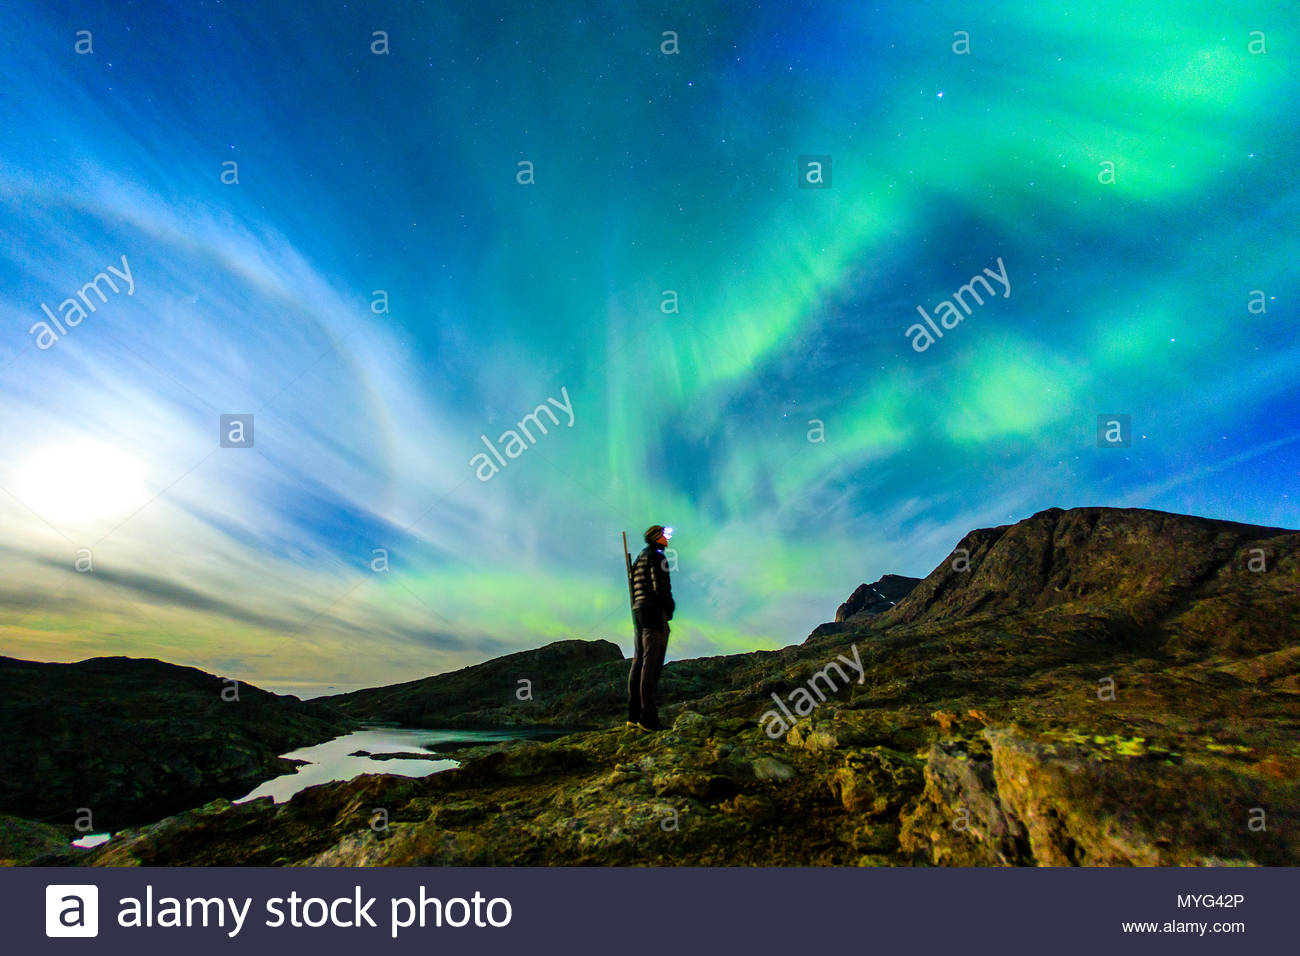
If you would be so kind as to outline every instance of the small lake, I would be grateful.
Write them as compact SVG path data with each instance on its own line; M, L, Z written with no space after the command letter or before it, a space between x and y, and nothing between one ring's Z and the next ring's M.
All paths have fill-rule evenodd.
M349 780L364 774L386 774L417 777L456 767L459 761L435 757L430 751L449 741L490 744L501 741L523 739L547 739L562 735L563 731L539 730L425 730L394 727L368 727L319 744L280 755L287 759L306 761L295 772L278 776L267 781L234 802L239 803L270 795L276 803L285 802L304 789L326 783ZM409 757L378 759L373 756L351 756L358 751L379 755L391 753L412 754L429 754L428 759Z

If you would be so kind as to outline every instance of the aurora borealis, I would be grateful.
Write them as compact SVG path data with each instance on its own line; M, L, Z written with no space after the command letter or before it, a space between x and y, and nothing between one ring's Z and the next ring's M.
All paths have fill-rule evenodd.
M0 254L0 654L48 661L111 654L160 657L303 695L409 679L564 637L607 638L631 648L619 532L673 524L678 602L670 659L798 642L856 586L887 572L926 575L970 528L1014 522L1048 506L1129 505L1296 528L1300 461L1300 209L1294 91L1300 20L1286 4L1150 3L1039 4L681 3L4 3ZM905 329L1000 257L1011 282L920 354ZM36 322L125 255L135 281L46 348L37 347ZM573 408L485 481L470 460L563 388ZM221 448L218 419L253 414L253 448ZM1098 415L1131 416L1131 447L1098 448ZM831 156L830 188L799 188L798 156Z

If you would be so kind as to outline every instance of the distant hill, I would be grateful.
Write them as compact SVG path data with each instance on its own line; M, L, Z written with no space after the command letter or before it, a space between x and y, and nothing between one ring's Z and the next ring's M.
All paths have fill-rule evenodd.
M423 728L470 728L549 725L570 727L601 726L623 705L628 671L620 647L609 641L564 640L418 680L331 696L321 700L358 719L388 722Z
M39 663L0 656L0 813L64 826L78 821L81 808L89 808L94 830L102 831L150 821L220 797L236 798L271 776L290 771L294 766L277 755L336 736L354 723L329 706L270 693L244 683L234 684L200 670L150 659L96 658L76 663Z
M841 633L855 626L862 626L876 616L891 610L919 584L922 579L899 575L890 573L885 575L872 584L862 584L838 607L833 621L823 623L813 630L806 642L814 642L827 636Z
M887 573L873 584L861 584L838 609L834 619L837 624L861 618L859 616L880 614L892 609L918 585L922 579Z

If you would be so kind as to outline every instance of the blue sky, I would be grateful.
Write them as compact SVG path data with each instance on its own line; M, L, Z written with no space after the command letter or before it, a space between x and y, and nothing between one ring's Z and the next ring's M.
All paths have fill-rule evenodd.
M0 435L0 654L54 661L109 653L159 657L303 694L404 680L567 636L630 643L618 533L674 524L679 605L670 657L729 652L800 641L857 584L888 572L925 575L968 529L1018 520L1048 506L1139 506L1294 528L1300 467L1296 145L1290 90L1298 32L1282 4L1181 4L1000 5L994 14L933 6L576 3L540 11L527 4L68 3L3 3L8 88L0 96ZM1010 282L919 353L906 330L1000 259ZM124 255L133 280L42 349L38 323ZM572 408L485 482L475 460L538 407L568 395ZM220 448L218 419L253 414L253 448ZM1098 448L1097 417L1130 415L1132 447ZM799 189L799 156L831 155L831 188Z

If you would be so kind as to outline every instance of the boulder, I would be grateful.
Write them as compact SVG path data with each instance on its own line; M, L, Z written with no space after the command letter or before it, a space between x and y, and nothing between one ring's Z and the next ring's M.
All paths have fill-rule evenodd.
M752 768L754 777L761 781L774 781L781 782L789 780L795 776L795 769L788 764L771 756L764 756L753 761Z

